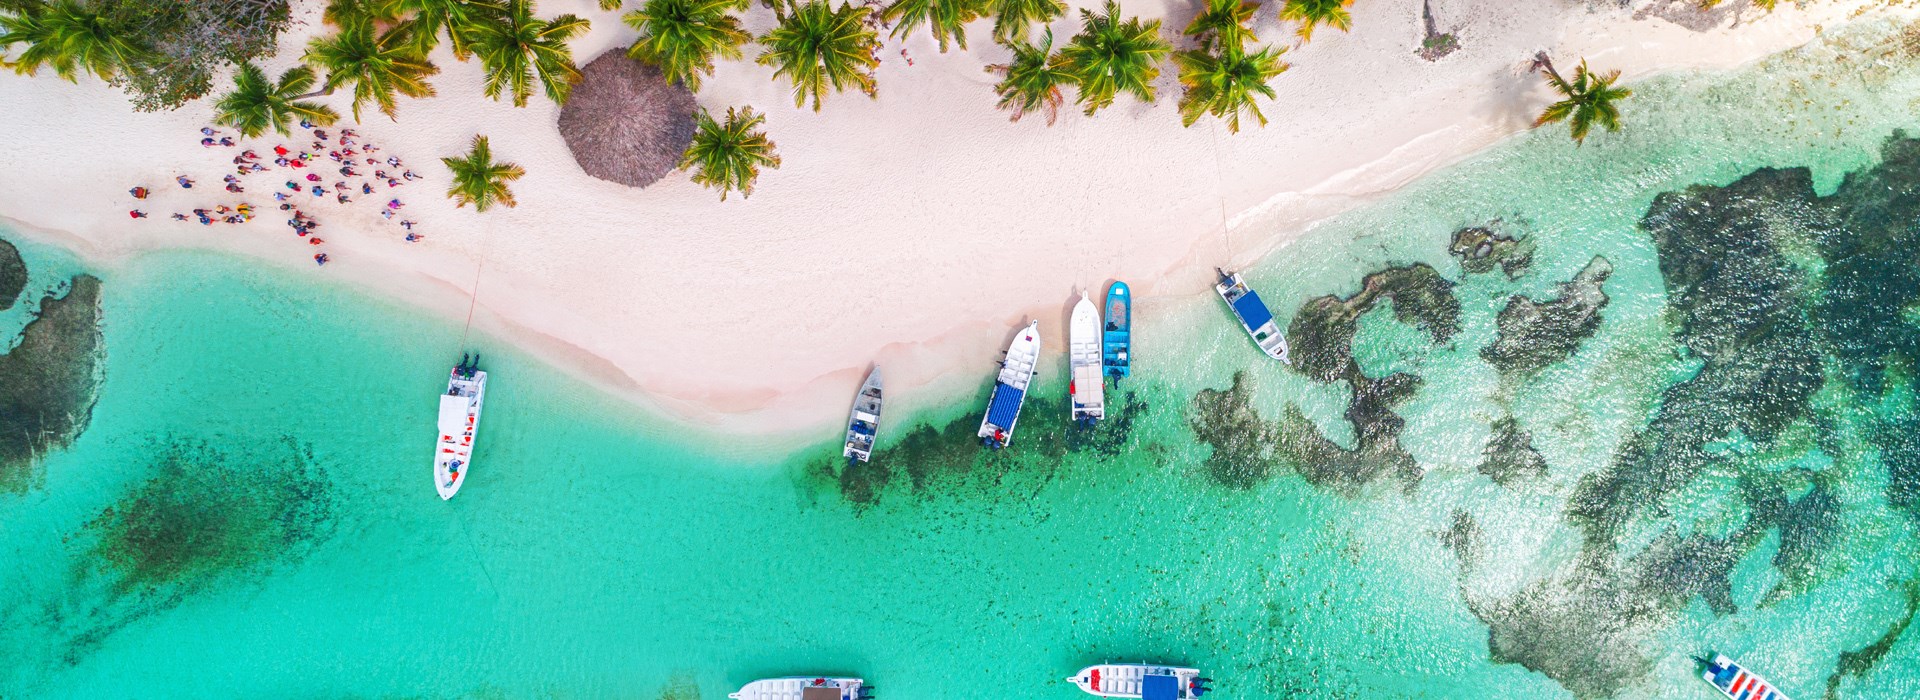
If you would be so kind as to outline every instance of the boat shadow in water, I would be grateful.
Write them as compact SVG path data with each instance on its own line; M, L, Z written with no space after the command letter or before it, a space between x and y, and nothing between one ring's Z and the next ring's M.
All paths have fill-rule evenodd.
M1131 388L1109 392L1108 417L1087 428L1073 423L1068 416L1068 398L1058 392L1039 392L1028 398L1020 426L1020 440L1004 450L984 450L973 433L979 418L977 413L961 414L941 423L920 423L904 431L900 439L890 444L883 441L867 462L850 462L829 449L810 450L801 458L808 480L832 485L844 499L860 508L878 503L887 489L902 485L912 494L926 494L937 490L972 487L985 492L1003 488L1008 477L1016 474L1048 481L1063 460L1082 455L1111 460L1127 451L1135 422L1151 408L1142 393ZM984 403L984 393L973 404Z

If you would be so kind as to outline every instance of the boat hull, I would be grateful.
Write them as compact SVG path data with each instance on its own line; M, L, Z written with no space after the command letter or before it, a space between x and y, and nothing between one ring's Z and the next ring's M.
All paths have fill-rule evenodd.
M1702 674L1703 679L1730 700L1790 700L1787 696L1758 675L1741 666L1725 655L1716 655L1714 661L1708 665Z
M449 500L460 491L471 468L471 457L487 383L487 372L475 370L470 378L456 368L450 372L447 392L442 394L438 425L438 437L434 462L434 479L436 491L443 500Z
M1103 322L1103 363L1106 375L1117 379L1130 376L1131 360L1130 334L1132 297L1129 286L1122 282L1114 282L1107 293Z
M857 394L849 416L843 448L843 458L864 463L869 460L877 438L877 432L884 399L880 369L876 366L866 378Z
M1215 290L1238 320L1247 334L1266 355L1281 362L1290 363L1288 343L1271 312L1257 293L1247 286L1241 274L1222 271L1220 280L1215 286Z
M1065 679L1087 694L1107 698L1127 698L1141 700L1191 700L1201 696L1196 690L1201 686L1198 669L1148 664L1101 664L1084 668L1075 676Z
M1092 422L1104 418L1104 379L1102 325L1099 310L1083 292L1081 301L1077 303L1071 315L1069 331L1070 395L1069 407L1071 419L1077 422Z
M1031 321L1029 326L1017 334L1009 346L977 435L987 447L998 449L1010 444L1025 397L1035 373L1038 356L1041 346L1037 321Z
M823 677L792 677L757 680L747 684L727 697L733 700L857 700L871 696L871 691L860 678Z

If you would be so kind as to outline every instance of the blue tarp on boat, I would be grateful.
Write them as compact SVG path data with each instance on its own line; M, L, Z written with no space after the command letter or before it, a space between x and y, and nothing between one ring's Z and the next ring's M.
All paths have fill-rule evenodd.
M1005 429L1012 425L1019 411L1024 392L1003 382L996 384L987 414L987 423Z
M1142 700L1178 700L1180 687L1178 679L1174 676L1158 675L1148 675L1142 677Z
M1249 330L1256 330L1273 320L1272 315L1266 306L1253 291L1249 290L1246 294L1235 300L1232 305Z

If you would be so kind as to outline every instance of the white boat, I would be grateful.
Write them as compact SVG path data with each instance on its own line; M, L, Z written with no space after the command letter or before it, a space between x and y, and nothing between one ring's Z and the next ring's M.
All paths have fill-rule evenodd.
M985 415L977 433L983 445L996 450L1010 443L1026 393L1035 374L1037 358L1041 347L1037 319L1012 339L1006 354Z
M1098 308L1084 292L1072 312L1069 333L1070 382L1069 387L1071 420L1087 425L1104 418L1104 390L1103 333Z
M1269 309L1254 291L1245 282L1239 273L1219 270L1220 280L1215 286L1215 290L1229 306L1246 331L1263 352L1274 359L1290 363L1288 344L1284 334L1278 327Z
M434 463L434 477L436 489L443 500L452 498L460 489L471 467L471 454L487 381L487 373L477 369L478 355L470 362L463 357L462 363L451 370L446 392L440 396L438 418L438 439Z
M757 680L743 686L738 692L730 693L727 697L734 700L860 700L871 697L872 688L858 678L812 677L787 677Z
M883 403L881 370L876 366L867 376L856 396L849 418L842 455L850 461L868 462L874 446Z
M1066 679L1088 694L1108 698L1127 698L1143 700L1188 700L1200 698L1212 689L1207 686L1211 679L1202 678L1198 669L1148 664L1108 663L1083 668L1077 675Z
M1700 659L1705 665L1702 675L1703 679L1731 700L1789 700L1787 696L1763 678L1742 667L1725 655L1717 655L1710 664Z

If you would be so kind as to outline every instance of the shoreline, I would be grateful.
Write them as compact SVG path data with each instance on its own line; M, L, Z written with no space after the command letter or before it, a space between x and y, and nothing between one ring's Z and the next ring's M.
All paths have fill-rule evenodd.
M787 168L764 173L754 198L722 201L676 174L642 191L591 179L575 167L551 124L558 109L539 100L519 110L480 97L477 66L436 53L438 98L402 101L397 125L371 117L355 129L430 175L404 192L430 239L411 247L377 217L319 211L335 262L320 272L369 293L457 321L466 315L478 263L486 260L472 326L641 407L715 432L789 437L834 426L869 363L884 363L901 411L941 402L984 377L1008 334L1027 317L1040 317L1049 354L1062 348L1063 305L1077 290L1124 278L1142 299L1203 296L1214 265L1242 267L1272 255L1318 225L1522 132L1546 97L1540 79L1521 70L1536 47L1566 60L1583 55L1632 79L1688 70L1728 70L1807 43L1821 25L1876 3L1823 3L1701 33L1624 8L1588 10L1572 1L1459 20L1445 2L1434 2L1442 27L1461 34L1462 50L1434 64L1413 56L1422 26L1417 1L1357 5L1352 33L1325 31L1287 55L1294 68L1276 79L1269 126L1230 135L1211 121L1179 127L1170 69L1162 69L1159 101L1151 106L1123 103L1089 120L1070 107L1052 129L1032 120L1010 125L993 107L984 66L1005 51L980 40L971 52L936 53L924 32L907 39L916 67L891 59L901 42L887 38L877 102L852 93L831 96L820 114L792 108L785 89L749 62L726 62L697 97L709 110L745 103L766 111ZM124 187L144 182L175 198L165 172L217 173L228 149L201 149L190 135L211 113L206 99L173 113L133 114L116 91L88 78L80 84L4 75L0 87L10 103L36 106L0 118L0 128L24 139L0 180L0 217L91 262L110 262L158 249L199 248L295 268L307 261L277 220L216 228L124 219ZM444 169L429 161L457 150L474 131L490 134L501 157L527 166L518 209L476 215L441 198ZM631 40L632 31L590 3L548 1L542 15L573 11L594 20L594 31L574 43L578 63ZM284 69L317 27L317 4L301 3L269 73ZM1178 33L1192 7L1135 3L1127 12L1167 19L1163 32ZM41 178L24 163L62 161L91 177ZM1267 11L1254 25L1271 44L1294 43ZM76 154L59 147L75 135L113 146ZM1390 113L1377 95L1410 88ZM748 29L761 31L771 18L749 11ZM1071 14L1054 25L1057 38L1071 34ZM953 169L948 156L984 161ZM272 133L245 146L282 141Z

